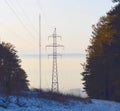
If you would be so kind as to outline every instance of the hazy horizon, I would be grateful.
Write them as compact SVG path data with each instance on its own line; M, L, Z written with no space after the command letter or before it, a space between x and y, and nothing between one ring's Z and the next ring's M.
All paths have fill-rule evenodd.
M42 88L50 88L51 86L52 58L47 58L48 53L49 55L53 51L48 49L46 52L45 46L52 43L50 39L48 42L48 36L52 34L55 27L57 30L57 34L62 36L62 41L58 40L58 44L63 44L65 47L65 51L61 49L57 51L63 54L63 58L58 60L60 90L75 88L79 88L83 86L81 80L82 76L80 74L83 70L81 64L85 63L85 56L86 52L85 51L90 43L90 39L92 34L92 25L97 23L100 17L105 15L114 5L111 0L92 0L94 1L87 0L83 1L79 0L0 0L1 5L0 6L0 37L1 41L12 43L15 47L18 52L18 56L22 59L22 68L25 70L29 77L28 78L30 81L32 87L39 87L39 67L38 63L39 45L38 47L39 41L38 33L39 27L39 13L41 16L41 38L42 42L41 46L42 50Z
M79 74L81 73L83 69L81 64L85 63L85 56L79 54L79 57L78 54L75 58L75 56L64 57L63 55L62 59L60 56L58 59L58 71L59 81L60 91L66 91L72 89L81 88L83 87L81 82L82 76ZM30 80L31 88L39 88L40 84L40 82L39 77L40 79L39 70L39 58L35 56L32 56L28 57L23 57L21 58L25 60L23 62L22 60L22 65L24 68L28 75L28 79ZM52 77L52 58L48 58L46 55L46 57L42 57L42 88L45 89L51 89ZM74 66L72 65L75 64Z

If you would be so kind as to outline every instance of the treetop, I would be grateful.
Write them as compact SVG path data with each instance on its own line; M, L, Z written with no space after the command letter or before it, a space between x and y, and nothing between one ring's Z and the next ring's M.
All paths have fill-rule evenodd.
M114 2L120 2L120 0L111 0Z

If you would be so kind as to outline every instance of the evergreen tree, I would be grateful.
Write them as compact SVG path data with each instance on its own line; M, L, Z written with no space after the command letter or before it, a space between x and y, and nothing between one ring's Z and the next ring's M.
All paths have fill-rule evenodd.
M113 0L113 2L120 2L120 0Z
M0 91L1 93L5 93L7 95L13 94L17 94L24 90L28 90L28 83L27 76L25 72L21 67L20 62L21 64L21 61L16 54L18 52L14 49L16 48L11 44L10 43L6 43L2 42L0 45Z
M91 41L91 45L88 47L87 52L87 59L85 67L85 71L82 73L84 82L85 89L90 97L98 99L103 99L120 101L120 59L120 3L119 3L110 11L108 12L106 16L100 18L98 24L93 26L93 32ZM115 0L116 2L120 0Z

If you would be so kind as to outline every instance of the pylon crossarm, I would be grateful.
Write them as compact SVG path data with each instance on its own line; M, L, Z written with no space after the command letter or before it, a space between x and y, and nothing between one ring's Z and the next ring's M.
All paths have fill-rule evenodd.
M46 47L63 47L64 49L64 46L62 45L46 45Z
M62 37L61 36L57 36L55 37L60 38L61 41L62 39Z
M49 36L48 35L48 40L51 38L53 38L54 34ZM62 37L58 35L55 35L56 38L60 38L61 41Z
M51 38L53 38L53 34L49 36L48 35L48 40Z
M59 56L62 57L62 54L58 54L55 56ZM53 54L49 54L48 57L53 56Z
M65 47L62 45L58 45L60 44L56 45L56 47Z
M46 45L46 49L48 47L53 47L53 45Z

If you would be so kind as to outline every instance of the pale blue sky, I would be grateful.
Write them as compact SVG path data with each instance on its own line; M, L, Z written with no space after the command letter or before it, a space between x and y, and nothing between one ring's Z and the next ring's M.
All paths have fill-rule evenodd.
M68 53L84 53L89 43L89 41L91 34L91 30L92 32L91 26L97 22L100 16L102 16L112 7L113 3L109 0L57 0L0 0L0 36L2 40L10 42L14 44L19 52L22 53L37 53L37 46L38 36L36 32L36 29L38 32L38 16L39 12L41 13L42 21L42 49L44 53L45 51L45 45L48 44L47 37L48 35L52 34L53 31L56 26L58 34L62 36L63 38L61 43L65 45L65 52ZM14 11L14 13L10 8L11 6ZM22 47L26 45L26 41L27 43L27 47ZM15 16L15 12L16 14L18 17ZM21 20L23 24L20 23ZM8 5L9 3L10 7ZM9 2L4 2L7 1ZM17 19L19 18L20 20Z
M51 52L51 50L45 51L45 45L52 43L48 40L48 36L52 34L56 26L58 34L62 36L62 41L58 41L66 47L64 51L60 50L61 53L67 53L74 54L68 57L58 61L59 71L59 77L60 89L62 90L66 89L70 89L82 87L81 76L80 74L83 70L80 64L85 62L85 57L79 56L78 52L84 55L88 45L90 44L89 41L91 37L92 30L91 26L97 23L100 17L106 14L111 8L114 4L109 0L0 0L0 37L2 41L9 42L15 45L17 51L19 55L22 60L22 66L25 70L28 75L31 82L31 86L35 87L39 87L39 81L38 62L38 58L36 58L36 54L38 54L38 20L39 12L41 13L42 23L42 52L47 54ZM51 60L43 58L42 61L42 88L51 88L51 75L52 77L51 70L52 72Z

